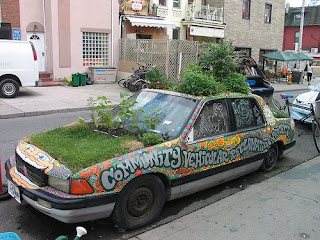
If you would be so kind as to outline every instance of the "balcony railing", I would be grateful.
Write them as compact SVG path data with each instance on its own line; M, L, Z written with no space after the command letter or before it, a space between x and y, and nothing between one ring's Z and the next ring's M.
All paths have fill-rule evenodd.
M199 5L189 4L187 5L186 16L186 20L203 20L210 21L219 22L223 23L223 8L218 8L212 7L208 5Z

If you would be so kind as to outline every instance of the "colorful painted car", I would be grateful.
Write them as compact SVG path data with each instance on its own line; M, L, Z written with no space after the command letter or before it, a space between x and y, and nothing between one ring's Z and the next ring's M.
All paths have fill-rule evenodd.
M11 194L19 201L22 199L40 211L63 222L70 223L92 220L111 216L115 223L123 228L130 229L141 227L152 222L159 216L166 201L178 198L202 190L260 169L264 171L270 171L274 166L278 158L282 156L295 145L294 132L294 121L290 118L276 119L261 97L255 95L233 94L225 94L216 96L200 97L159 90L144 90L132 97L143 111L161 115L160 121L155 127L153 131L171 140L166 142L122 155L94 165L75 173L37 147L22 141L18 145L16 149L16 156L9 159L6 163L6 173Z

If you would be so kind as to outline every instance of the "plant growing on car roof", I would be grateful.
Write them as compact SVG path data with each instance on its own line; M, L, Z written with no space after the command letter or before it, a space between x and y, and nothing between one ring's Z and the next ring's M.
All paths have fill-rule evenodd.
M196 95L214 95L225 90L225 88L221 83L217 82L213 76L202 71L201 66L193 64L194 65L190 64L187 69L186 69L182 75L182 79L184 80L177 84L177 86L175 90L182 93Z
M237 92L244 93L248 93L249 89L246 82L245 83L245 78L241 74L237 73L237 69L241 66L236 62L235 57L239 53L234 50L234 47L231 41L222 41L220 44L204 43L204 45L207 50L201 53L199 65L201 66L204 72L212 76L218 82L222 83L225 91Z

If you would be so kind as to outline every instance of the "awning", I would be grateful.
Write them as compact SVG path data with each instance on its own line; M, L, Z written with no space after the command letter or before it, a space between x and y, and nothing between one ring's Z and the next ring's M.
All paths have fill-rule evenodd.
M175 24L167 22L168 21L157 19L144 18L136 17L126 17L131 23L132 26L150 27L165 28L174 28L175 26Z

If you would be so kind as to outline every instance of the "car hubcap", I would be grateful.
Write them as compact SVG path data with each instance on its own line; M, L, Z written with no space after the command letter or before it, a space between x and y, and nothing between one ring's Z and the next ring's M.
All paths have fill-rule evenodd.
M15 86L11 83L5 83L2 88L4 94L7 95L13 95L15 92Z
M127 206L129 214L134 217L139 217L145 215L152 207L154 201L153 194L151 190L145 187L141 187L141 188L136 189L131 195L128 201L128 205Z

